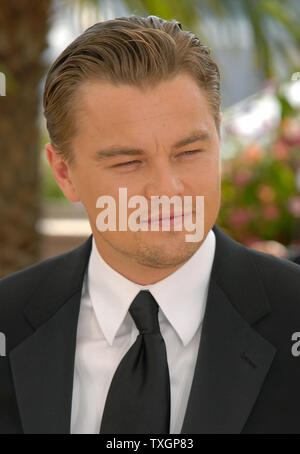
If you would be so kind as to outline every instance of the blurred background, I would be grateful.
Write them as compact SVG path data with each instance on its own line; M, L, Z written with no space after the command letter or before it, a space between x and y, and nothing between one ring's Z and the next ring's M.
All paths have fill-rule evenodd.
M184 29L192 30L211 50L221 72L221 82L223 122L222 129L222 206L217 224L233 238L249 247L300 263L300 2L295 0L40 0L0 0L0 277L71 249L82 243L91 233L86 212L81 204L69 202L56 184L43 147L49 141L42 111L42 95L46 72L54 60L66 46L88 27L96 22L130 14L146 16L151 14L180 21Z

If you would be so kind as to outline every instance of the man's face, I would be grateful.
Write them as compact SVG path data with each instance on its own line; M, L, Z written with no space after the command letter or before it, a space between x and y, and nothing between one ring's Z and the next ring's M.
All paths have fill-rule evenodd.
M170 81L165 81L156 86L142 91L135 87L124 85L115 86L107 82L98 81L86 82L79 89L77 101L78 105L77 118L79 127L78 134L72 143L76 161L69 169L69 176L77 198L73 196L72 201L81 200L87 211L95 240L100 253L102 249L107 253L118 254L132 262L154 268L170 268L178 266L188 260L199 247L214 224L218 214L220 203L220 171L219 139L214 120L203 92L189 74L180 74ZM118 215L119 188L127 188L127 197L138 195L147 198L150 207L151 196L178 196L183 200L184 196L204 196L204 236L200 242L187 242L185 237L188 232L184 229L179 231L151 231L150 226L148 231L112 231L100 232L96 225L96 218L100 211L95 205L99 196L107 195L115 198ZM100 152L113 146L117 148L140 149L143 153L104 155ZM198 140L175 149L174 144L192 135L198 131L207 135L206 140ZM66 184L63 189L66 196L71 199ZM134 210L129 208L128 215ZM197 219L193 213L193 220ZM117 229L119 219L117 215Z

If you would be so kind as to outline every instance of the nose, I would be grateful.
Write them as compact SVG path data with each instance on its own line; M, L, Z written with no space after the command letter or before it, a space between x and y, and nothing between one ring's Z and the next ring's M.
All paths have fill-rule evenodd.
M164 195L170 198L175 195L182 195L184 191L184 185L181 180L180 176L173 167L171 163L166 160L155 163L152 168L148 179L145 188L146 196L149 200L153 196L162 196Z

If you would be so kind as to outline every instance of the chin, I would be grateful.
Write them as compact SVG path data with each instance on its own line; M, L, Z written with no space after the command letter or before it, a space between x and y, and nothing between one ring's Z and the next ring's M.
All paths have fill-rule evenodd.
M136 245L137 246L135 256L139 263L148 266L159 268L174 267L184 263L194 254L199 247L201 243L193 242L186 242L184 238L180 241L174 239L170 240L165 237L157 239L157 241L145 242L137 242Z

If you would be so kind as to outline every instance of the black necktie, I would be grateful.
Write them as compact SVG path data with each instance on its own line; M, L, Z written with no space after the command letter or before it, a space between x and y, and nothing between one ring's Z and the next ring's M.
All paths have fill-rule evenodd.
M134 320L139 332L135 342L122 359L113 377L107 396L101 423L100 434L168 434L170 421L170 382L165 343L160 331L158 316L158 304L149 291L140 291L130 306L129 311Z

